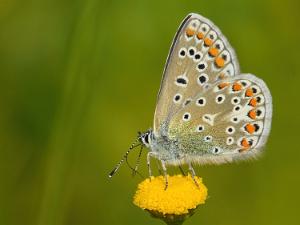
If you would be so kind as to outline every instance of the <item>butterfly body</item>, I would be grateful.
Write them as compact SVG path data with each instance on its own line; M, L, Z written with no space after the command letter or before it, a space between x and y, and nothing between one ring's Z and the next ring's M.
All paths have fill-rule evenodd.
M156 137L152 130L149 131L147 131L149 135L149 143L148 143L143 139L141 140L144 145L150 149L150 154L151 152L152 156L160 160L162 160L168 164L175 164L179 161L184 159L184 154L183 150L180 146L180 142L179 141L175 139L171 139L170 137L161 135L157 136Z

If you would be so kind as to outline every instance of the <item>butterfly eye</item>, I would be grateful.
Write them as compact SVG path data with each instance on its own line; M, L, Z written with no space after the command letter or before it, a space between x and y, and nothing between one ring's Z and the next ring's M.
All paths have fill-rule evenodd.
M144 139L145 143L149 144L149 134L146 134L144 137Z

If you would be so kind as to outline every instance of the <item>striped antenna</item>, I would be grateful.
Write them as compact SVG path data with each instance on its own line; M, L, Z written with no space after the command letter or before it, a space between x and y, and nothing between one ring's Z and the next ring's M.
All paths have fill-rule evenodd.
M109 178L111 178L117 171L120 167L124 161L126 159L127 159L128 154L130 153L132 149L140 145L141 144L136 145L139 141L140 139L138 138L130 147L126 153L124 155L120 161L116 166L109 174Z

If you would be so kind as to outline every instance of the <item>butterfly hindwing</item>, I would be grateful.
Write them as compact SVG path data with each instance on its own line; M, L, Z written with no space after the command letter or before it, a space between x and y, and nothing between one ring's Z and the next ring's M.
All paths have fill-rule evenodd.
M164 135L171 117L180 109L189 104L196 94L202 92L212 84L221 79L239 74L239 66L233 49L217 27L209 20L197 14L189 14L182 23L178 31L175 36L166 64L160 90L158 96L158 100L155 112L154 123L154 133Z
M178 145L187 157L194 161L201 163L221 163L241 158L255 157L260 151L265 142L270 130L272 113L272 101L270 93L264 82L253 75L245 74L225 79L216 83L203 93L199 93L191 102L190 104L176 113L170 122L168 133L170 139L178 141Z

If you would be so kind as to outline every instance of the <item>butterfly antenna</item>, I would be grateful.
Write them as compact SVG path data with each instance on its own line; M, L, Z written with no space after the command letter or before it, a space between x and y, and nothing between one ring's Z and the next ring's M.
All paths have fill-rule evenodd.
M126 158L126 162L127 160L128 155L131 151L131 150L140 145L141 144L136 145L139 140L138 138L134 143L133 141L133 143L128 150L124 155L120 161L116 166L109 174L109 178L111 178L117 171L120 167ZM128 162L126 163L130 166L128 163Z
M139 164L140 164L140 160L143 149L144 146L142 144L141 146L138 157L136 161L135 167L133 171L132 172L132 176L135 176L138 171L137 172L138 168Z

